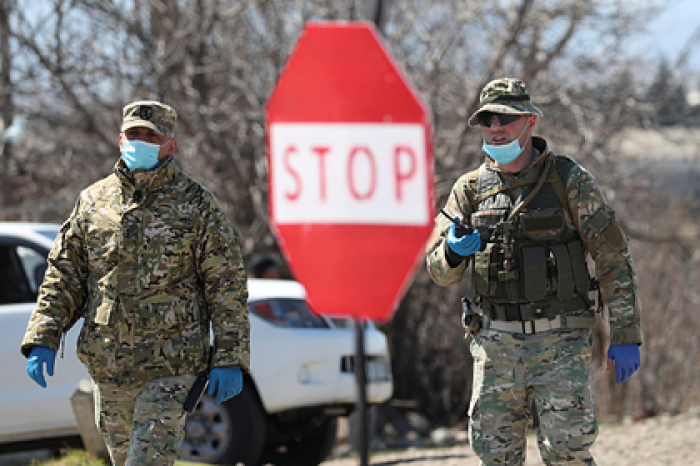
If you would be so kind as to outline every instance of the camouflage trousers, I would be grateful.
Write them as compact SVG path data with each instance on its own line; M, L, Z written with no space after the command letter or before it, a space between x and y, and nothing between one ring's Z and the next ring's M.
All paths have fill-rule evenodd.
M590 385L592 334L589 330L558 330L527 335L482 329L471 342L470 350L474 360L474 373L472 397L469 410L470 419L469 435L473 451L480 458L482 466L501 465L523 465L525 460L527 431L532 425L531 403L535 401L539 422L537 440L542 459L547 466L560 465L596 465L588 450L597 437L598 427Z
M144 465L161 466L171 466L175 462L178 449L183 439L186 416L182 406L196 377L189 375L184 376L161 378L149 382L119 385L101 382L94 384L95 421L104 439L114 466L140 466Z

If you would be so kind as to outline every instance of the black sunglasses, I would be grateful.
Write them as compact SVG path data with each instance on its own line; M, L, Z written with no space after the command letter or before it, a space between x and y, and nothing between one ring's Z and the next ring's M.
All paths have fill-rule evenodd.
M505 126L510 124L520 119L523 115L515 114L508 114L496 113L487 111L479 114L478 117L478 121L481 126L491 127L493 122L493 118L496 117L501 126Z

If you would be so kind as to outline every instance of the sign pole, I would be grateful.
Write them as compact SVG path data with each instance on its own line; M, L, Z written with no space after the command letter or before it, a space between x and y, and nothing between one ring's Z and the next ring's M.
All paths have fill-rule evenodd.
M370 436L364 324L368 321L389 322L423 256L425 244L433 228L433 190L430 109L393 59L376 26L369 21L309 22L305 25L266 105L266 132L268 152L269 207L271 223L281 248L296 279L304 285L309 303L319 314L353 317L356 332L355 365L358 416L361 424L360 443L361 466L367 466ZM383 1L376 1L374 19L382 26ZM342 267L328 267L329 263L343 263Z
M360 423L360 452L360 466L368 466L369 449L368 444L368 420L366 388L366 372L364 338L364 325L361 319L354 319L356 338L355 372L358 391L358 412Z

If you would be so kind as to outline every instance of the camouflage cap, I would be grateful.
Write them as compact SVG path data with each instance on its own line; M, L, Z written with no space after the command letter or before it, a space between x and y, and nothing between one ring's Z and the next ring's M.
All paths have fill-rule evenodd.
M130 128L137 127L144 127L149 128L163 135L167 135L173 132L177 119L177 113L171 106L155 101L138 101L126 105L123 109L123 121L121 129L122 132Z
M521 80L510 78L499 78L488 83L481 92L480 97L480 108L469 118L469 126L479 126L478 115L482 112L487 111L506 114L532 114L543 116L543 114L531 101L525 85Z

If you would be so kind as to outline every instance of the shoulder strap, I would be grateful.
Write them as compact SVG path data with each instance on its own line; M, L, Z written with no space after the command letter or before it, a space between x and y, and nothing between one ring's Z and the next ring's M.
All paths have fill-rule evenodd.
M509 220L514 218L536 195L539 191L543 185L545 181L549 181L548 177L548 173L556 164L555 159L551 158L547 158L544 160L545 166L537 180L536 185L533 189L531 193L514 208L511 212L509 216Z
M478 203L478 186L479 170L477 169L470 172L466 175L468 189L465 193L469 201L472 211L476 210Z
M541 180L541 176L526 178L518 180L508 183L504 183L494 188L481 193L478 192L479 169L467 173L467 182L475 196L468 196L473 210L475 210L478 203L492 196L501 192L531 184L536 184ZM560 162L560 157L555 156L552 152L547 152L546 157L551 158L553 163L549 163L549 169L546 181L551 184L561 204L567 211L574 223L578 213L576 207L569 204L564 183L561 178L559 171L561 168L566 169L568 174L568 167L564 167L565 164Z
M478 193L476 196L476 201L479 202L501 192L521 187L532 184L537 184L540 178L539 176L535 177L525 178L513 181L506 182L482 193Z
M548 181L552 186L560 202L570 215L572 222L576 223L578 212L577 207L570 205L564 184L559 173L559 169L563 164L559 162L559 158L550 152L547 156L553 158L556 163L552 164L549 171Z

